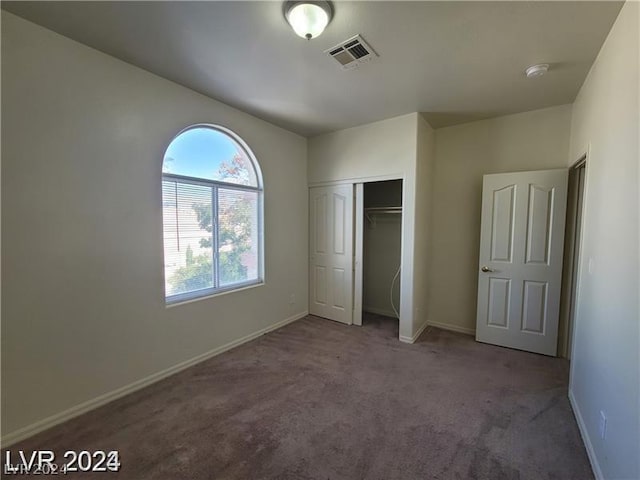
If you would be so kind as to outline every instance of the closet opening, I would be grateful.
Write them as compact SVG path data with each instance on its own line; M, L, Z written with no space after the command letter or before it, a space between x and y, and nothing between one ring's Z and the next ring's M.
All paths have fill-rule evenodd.
M356 208L356 266L361 256L361 269L356 268L356 293L358 289L359 274L361 273L361 313L356 307L354 324L373 324L390 329L394 336L398 335L400 311L401 273L402 216L403 181L399 179L363 183L357 186L356 196L362 198L361 209Z

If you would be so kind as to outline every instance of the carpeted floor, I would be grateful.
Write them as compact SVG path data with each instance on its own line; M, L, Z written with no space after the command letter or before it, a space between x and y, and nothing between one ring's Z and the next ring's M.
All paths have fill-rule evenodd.
M310 316L16 445L9 450L54 449L61 455L64 450L120 450L122 465L120 473L70 474L71 478L182 479L533 479L569 479L584 480L594 478L567 397L568 361L476 343L471 337L429 328L413 346L398 342L397 320L368 315L364 327L346 326Z

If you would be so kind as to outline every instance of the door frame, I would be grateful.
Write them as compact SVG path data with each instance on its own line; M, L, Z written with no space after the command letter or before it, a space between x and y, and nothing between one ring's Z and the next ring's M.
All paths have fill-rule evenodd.
M584 153L569 168L569 189L579 189L575 192L575 196L567 200L572 202L567 208L567 212L571 211L572 215L571 219L567 216L565 229L566 233L563 269L563 289L561 299L562 314L560 319L562 323L563 333L562 343L558 345L559 356L570 360L574 344L576 310L580 281L582 263L584 223L585 214L588 167L588 153ZM580 179L575 174L581 167L584 171L582 188L580 190ZM569 232L567 228L573 222L572 232ZM577 222L578 214L580 215L580 222L578 226Z
M363 280L364 231L364 183L360 182L355 184L355 188L354 209L355 213L354 222L354 276L353 274L354 283L353 290L354 294L353 305L354 307L352 320L354 325L362 326Z
M337 180L332 180L315 182L311 182L307 185L310 188L328 186L349 184L366 183L382 181L393 180L401 180L404 182L405 178L404 174L400 173L394 173L396 174L382 175L371 176L361 177L355 177Z
M403 209L401 219L401 238L400 242L401 246L400 263L401 269L403 269L403 259L404 231L403 227L405 219L404 217L405 191L405 180L403 175L398 176L372 177L359 180L355 185L354 212L355 210L354 227L354 303L353 325L362 326L362 315L363 293L364 289L363 280L364 228L364 184L383 181L400 180L402 183L402 193ZM398 322L402 322L402 310L401 306L402 302L399 302L398 310L399 314ZM400 280L400 298L402 298L402 288L403 282Z

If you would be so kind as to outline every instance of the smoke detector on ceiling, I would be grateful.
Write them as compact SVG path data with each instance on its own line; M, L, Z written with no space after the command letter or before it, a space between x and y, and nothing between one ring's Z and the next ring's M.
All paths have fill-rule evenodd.
M367 63L378 56L375 52L364 40L360 35L356 35L325 51L330 56L336 60L340 64L341 68L346 70L356 68L362 64Z
M527 78L534 78L542 76L548 72L549 68L549 64L537 64L529 67L525 70L525 74Z

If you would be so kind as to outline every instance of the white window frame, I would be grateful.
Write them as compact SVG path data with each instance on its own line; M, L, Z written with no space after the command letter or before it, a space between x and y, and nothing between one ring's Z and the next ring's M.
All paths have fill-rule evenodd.
M201 128L209 128L223 133L240 146L250 161L255 172L257 187L195 177L162 172L162 182L166 181L210 187L212 192L212 265L213 287L205 288L167 296L165 272L163 267L163 281L166 305L170 306L195 300L207 298L221 294L265 284L264 261L264 192L261 169L257 160L253 153L246 143L234 132L222 126L211 124L194 124L180 131L170 142L169 146L181 135L189 130ZM258 243L257 247L258 265L257 269L258 275L256 279L220 286L218 211L218 191L221 187L226 190L233 190L257 193L257 215ZM163 242L163 260L166 262L164 248ZM164 230L164 214L163 216L163 232Z

